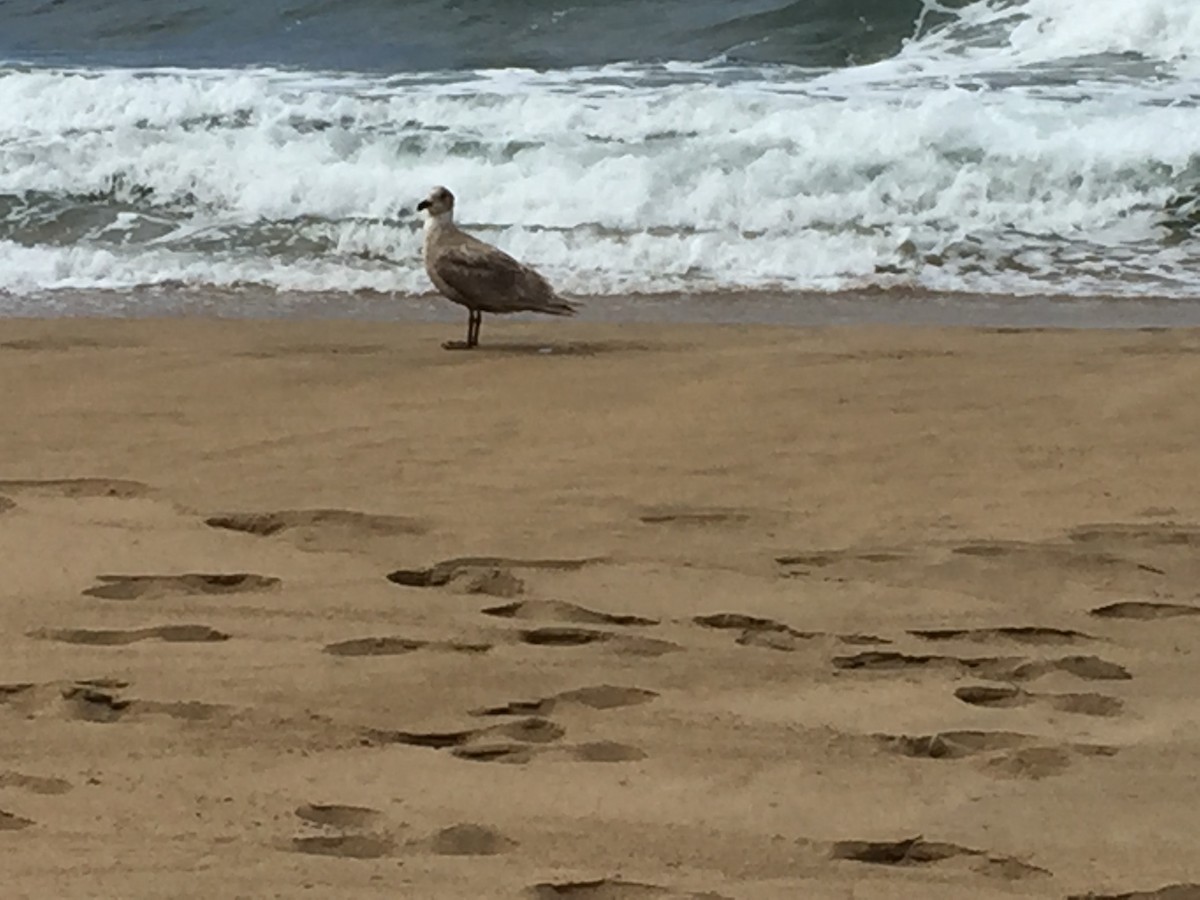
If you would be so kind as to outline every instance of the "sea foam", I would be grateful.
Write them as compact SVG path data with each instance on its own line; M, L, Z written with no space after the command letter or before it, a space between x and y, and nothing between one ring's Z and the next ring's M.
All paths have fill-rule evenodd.
M459 218L469 229L538 265L568 294L762 288L831 290L903 285L951 292L1191 295L1195 291L1200 250L1163 224L1170 201L1200 186L1200 83L1187 71L1200 47L1200 9L1188 0L1115 0L1102 11L1074 0L1027 0L1022 4L974 3L948 25L915 38L893 58L870 66L829 70L732 64L619 65L544 72L505 70L384 76L257 69L168 70L11 68L0 72L0 291L250 284L288 290L426 292L414 204L433 184L449 185L459 196Z

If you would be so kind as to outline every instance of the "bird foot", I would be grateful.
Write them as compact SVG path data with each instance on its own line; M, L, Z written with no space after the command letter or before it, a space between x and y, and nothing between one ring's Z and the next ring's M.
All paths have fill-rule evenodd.
M446 341L441 344L444 350L466 350L473 349L476 345L463 341Z

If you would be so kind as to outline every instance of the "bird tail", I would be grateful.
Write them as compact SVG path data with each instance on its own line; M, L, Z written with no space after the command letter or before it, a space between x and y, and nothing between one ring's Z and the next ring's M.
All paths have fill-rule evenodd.
M554 295L540 311L551 315L568 316L574 316L578 310L578 305L568 301L558 295Z

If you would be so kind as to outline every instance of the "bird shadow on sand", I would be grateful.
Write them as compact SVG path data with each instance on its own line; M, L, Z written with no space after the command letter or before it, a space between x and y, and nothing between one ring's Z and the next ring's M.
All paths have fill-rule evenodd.
M610 341L564 341L547 342L525 341L502 341L482 343L468 350L460 347L442 345L446 350L461 350L461 356L468 358L479 356L499 355L510 356L568 356L587 357L619 352L647 351L651 349L649 344L627 341L614 340Z

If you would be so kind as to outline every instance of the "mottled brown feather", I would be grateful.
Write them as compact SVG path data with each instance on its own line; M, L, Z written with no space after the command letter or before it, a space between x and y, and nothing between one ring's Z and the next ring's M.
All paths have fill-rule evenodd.
M557 315L574 315L575 309L569 302L558 296L546 279L533 269L519 262L508 254L463 232L452 221L444 220L433 224L426 233L424 251L425 267L430 278L439 291L449 299L470 309L491 313L506 313L529 311Z

